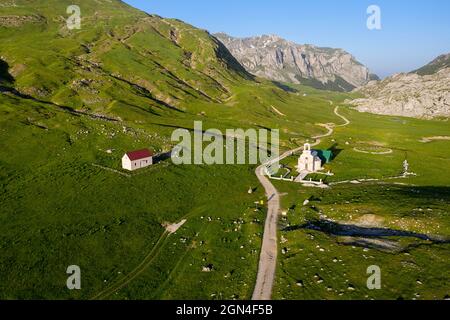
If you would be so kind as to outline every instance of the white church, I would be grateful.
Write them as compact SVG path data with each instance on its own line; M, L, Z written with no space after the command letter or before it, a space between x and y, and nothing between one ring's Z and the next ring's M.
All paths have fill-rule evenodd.
M316 172L322 170L323 170L322 163L322 161L317 151L313 150L311 150L311 144L308 143L304 145L304 149L303 152L298 161L298 166L297 168L299 173L306 172Z

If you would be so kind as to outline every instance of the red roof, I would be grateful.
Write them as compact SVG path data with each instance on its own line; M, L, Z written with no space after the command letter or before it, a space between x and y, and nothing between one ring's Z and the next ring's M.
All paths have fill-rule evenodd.
M133 161L151 157L153 156L153 153L147 149L143 149L141 150L134 151L130 152L127 152L126 154L131 161Z

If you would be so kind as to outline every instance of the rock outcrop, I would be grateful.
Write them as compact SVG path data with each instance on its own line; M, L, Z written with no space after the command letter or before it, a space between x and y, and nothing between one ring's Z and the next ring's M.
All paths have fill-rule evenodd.
M26 24L32 23L35 24L43 23L45 22L45 18L41 16L35 15L11 15L9 16L0 16L0 27L5 27L9 28L16 27L20 27Z
M422 118L450 117L450 68L445 67L432 74L421 75L417 73L401 74L397 74L387 78L382 81L374 81L361 88L355 90L366 97L346 102L357 107L357 111L388 115L393 115Z
M274 35L266 35L248 38L235 38L223 33L214 34L249 72L257 76L267 78L274 81L298 84L307 84L322 89L329 89L339 91L349 91L366 84L371 80L378 79L375 75L371 75L367 67L358 62L352 55L341 49L323 48L310 45L300 45L286 40Z

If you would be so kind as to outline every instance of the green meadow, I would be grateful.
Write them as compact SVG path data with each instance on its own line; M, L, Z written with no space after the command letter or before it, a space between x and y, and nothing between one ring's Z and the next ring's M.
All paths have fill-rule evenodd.
M143 118L145 122L137 123L101 118L55 105L5 94L1 98L1 150L2 201L1 269L2 281L0 293L3 299L245 299L251 297L256 276L265 212L264 206L255 211L255 202L264 199L264 191L260 188L254 172L256 166L240 165L195 166L191 165L174 166L168 158L147 169L129 174L120 169L120 160L125 151L146 147L161 153L169 151L176 143L170 140L171 132L177 127L192 129L194 120L203 120L204 128L234 128L233 119L219 121L194 114L184 114L178 118L165 118L165 123L158 123L152 118ZM328 102L317 99L310 107L300 99L283 93L291 101L277 104L286 114L297 113L295 102L304 107L298 113L310 113L315 108L324 108L324 120L332 118ZM82 291L71 291L66 288L66 270L69 265L79 265L82 271ZM314 126L297 120L285 120L280 127L285 145L293 145L290 139L291 131ZM278 115L268 112L262 115L255 112L254 119L270 127L277 122ZM165 235L163 224L176 223L184 219L188 220L176 234ZM113 289L135 271L142 262L146 262L138 276L117 291ZM237 109L236 113L246 113L248 117L235 116L249 128L253 110ZM311 134L321 132L321 127L312 129ZM249 187L255 189L254 194L248 194ZM206 273L204 267L212 268Z
M134 146L161 147L166 142L144 131L123 133L121 125L70 115L28 103L24 106L18 105L16 100L2 105L2 188L1 201L2 205L1 268L2 282L0 291L2 298L88 299L133 270L152 249L164 231L162 224L166 222L174 223L187 218L186 227L175 234L168 236L141 278L119 293L119 298L212 298L210 291L212 287L225 298L235 295L244 299L250 296L255 273L263 212L253 212L253 203L260 195L247 195L248 187L257 184L252 168L237 166L173 166L169 159L128 177L96 166L117 169L123 152ZM82 269L83 289L77 293L66 289L66 268L74 263ZM211 263L215 272L202 273L202 267ZM117 298L113 295L104 298Z
M450 167L450 150L448 141L423 142L423 137L450 136L448 121L426 121L414 119L371 115L341 108L340 112L352 122L349 126L336 128L333 135L323 140L317 149L335 149L335 159L325 167L336 175L329 177L317 174L309 176L315 180L322 179L328 183L347 182L342 184L332 185L330 189L307 188L285 182L276 182L277 189L283 194L283 210L288 214L280 221L280 256L276 280L275 299L441 299L448 298L449 289L450 229L449 219L450 179L446 173ZM368 290L366 282L370 275L366 269L373 265L380 266L382 285L381 290ZM402 175L405 158L410 163L409 171L417 175L392 179ZM291 168L295 167L297 156L285 159L284 164ZM376 154L359 152L354 149L370 151ZM351 182L360 179L370 180L360 183ZM391 149L393 153L377 154Z
M450 141L422 142L423 138L450 136L448 120L420 120L359 113L345 106L343 101L356 95L317 90L307 86L290 86L254 77L246 72L220 43L207 32L179 21L146 14L117 1L100 5L94 1L17 0L18 7L2 7L2 15L31 17L32 22L10 26L0 25L1 46L0 73L0 299L250 299L255 282L267 205L254 205L266 197L251 165L175 165L163 156L154 166L132 173L121 170L121 158L126 151L149 148L159 155L169 152L177 143L171 140L172 132L179 127L193 131L195 121L202 121L204 129L279 129L282 151L293 149L327 132L323 124L343 124L334 112L336 106L351 122L348 126L339 127L316 148L333 149L335 158L325 167L336 175L324 179L328 183L366 179L379 179L371 182L337 184L328 189L307 188L295 183L274 181L282 196L283 211L288 211L279 224L279 259L273 298L278 299L442 299L449 295L449 253ZM82 30L68 31L62 18L69 3L83 6L83 26ZM369 265L379 265L382 271L382 290L369 291L365 285ZM66 268L71 265L80 265L82 289L71 291L66 288ZM402 163L407 158L416 177L390 179L402 174ZM164 226L187 220L177 232L168 235ZM297 155L284 159L283 164L295 170Z

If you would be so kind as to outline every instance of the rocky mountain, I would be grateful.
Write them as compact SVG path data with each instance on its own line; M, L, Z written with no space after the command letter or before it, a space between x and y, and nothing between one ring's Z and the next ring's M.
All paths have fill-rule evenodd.
M382 81L373 81L363 87L354 90L366 97L357 99L347 102L356 107L358 111L380 114L423 118L446 117L450 117L450 67L448 67L448 60L449 54L439 57L429 64L418 70L410 73L402 74L397 74L387 78Z
M245 67L247 71L257 76L267 78L274 81L298 84L307 84L320 89L329 89L339 91L348 91L366 84L371 80L378 79L375 75L370 74L368 68L361 64L350 54L341 49L322 48L311 45L300 45L286 40L274 35L268 35L246 38L234 38L224 33L214 34L229 50L240 63Z

